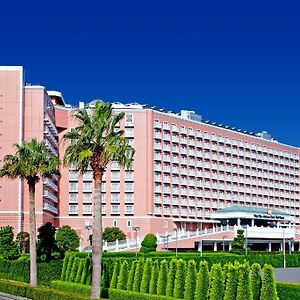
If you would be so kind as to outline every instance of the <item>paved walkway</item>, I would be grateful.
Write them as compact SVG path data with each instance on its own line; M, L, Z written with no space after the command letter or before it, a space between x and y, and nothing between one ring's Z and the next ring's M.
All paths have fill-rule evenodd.
M300 283L300 268L285 268L287 269L281 268L275 268L274 273L276 282L291 282Z

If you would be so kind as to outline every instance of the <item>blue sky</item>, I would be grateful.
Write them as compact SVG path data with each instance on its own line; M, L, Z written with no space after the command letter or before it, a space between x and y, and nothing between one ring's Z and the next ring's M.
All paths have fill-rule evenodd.
M297 1L81 1L22 1L1 4L0 33L0 65L25 65L27 82L45 85L49 89L61 90L68 103L76 103L80 100L89 101L98 98L108 101L137 102L164 107L170 110L190 109L196 111L206 119L255 132L266 130L282 142L300 146L299 122L300 117L300 7Z

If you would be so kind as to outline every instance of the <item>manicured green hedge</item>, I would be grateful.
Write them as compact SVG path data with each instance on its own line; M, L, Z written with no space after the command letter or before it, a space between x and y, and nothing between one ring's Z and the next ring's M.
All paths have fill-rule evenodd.
M0 292L1 292L17 296L24 297L35 300L85 300L89 299L88 297L74 293L69 293L48 288L44 287L31 288L28 284L24 283L10 281L0 280Z
M112 300L173 300L178 298L176 298L158 295L147 294L136 292L123 290L113 289L109 289L109 299Z
M300 282L299 284L295 283L285 283L279 282L281 283L276 283L277 288L277 292L280 300L293 300L300 299Z
M28 257L22 257L17 260L11 261L0 258L0 278L5 279L9 279L17 281L25 282L29 282L30 278L30 274L29 271L30 267L30 263ZM49 287L51 280L56 280L60 279L63 261L61 260L55 260L48 263L38 263L37 267L38 283L40 285L44 285Z

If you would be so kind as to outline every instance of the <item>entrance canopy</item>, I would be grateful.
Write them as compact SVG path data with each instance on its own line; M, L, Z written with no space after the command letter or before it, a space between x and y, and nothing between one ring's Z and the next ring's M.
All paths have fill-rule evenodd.
M232 205L234 206L227 207L219 210L211 214L211 218L219 220L238 219L250 219L255 220L274 221L278 221L279 223L283 222L294 222L294 217L288 213L278 210L274 210L270 208L254 207L246 206Z

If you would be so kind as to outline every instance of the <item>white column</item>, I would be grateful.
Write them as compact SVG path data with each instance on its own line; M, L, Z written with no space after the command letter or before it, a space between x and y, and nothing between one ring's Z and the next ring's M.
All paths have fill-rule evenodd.
M291 250L293 253L294 249L294 241L291 241Z
M239 228L240 224L240 218L237 218L237 225Z
M254 219L251 219L251 227L254 227Z
M217 251L217 242L214 242L214 251Z
M229 243L229 251L230 251L232 247L232 243L230 241Z
M268 244L268 251L271 252L272 250L272 243L270 241Z

